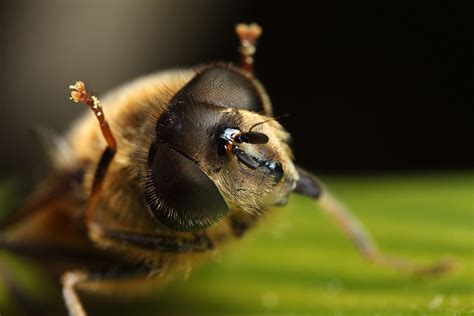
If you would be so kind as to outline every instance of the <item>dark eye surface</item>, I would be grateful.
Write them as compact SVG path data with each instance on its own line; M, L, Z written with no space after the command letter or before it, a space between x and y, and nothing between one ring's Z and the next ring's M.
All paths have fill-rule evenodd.
M205 103L212 104L228 108L243 109L259 113L265 113L263 102L257 89L249 79L234 70L223 67L212 67L205 70L194 78L180 93L192 96L194 100Z
M189 158L175 150L168 147L164 144L159 144L155 147L154 156L150 162L150 172L149 185L151 185L147 190L146 199L154 215L162 224L173 229L181 231L188 231L207 227L218 220L227 213L228 207L214 183L210 179L199 167L198 165Z

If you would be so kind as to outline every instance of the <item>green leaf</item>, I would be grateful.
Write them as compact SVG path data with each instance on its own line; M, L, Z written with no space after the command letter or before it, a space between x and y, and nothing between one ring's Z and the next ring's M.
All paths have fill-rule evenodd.
M294 195L287 207L273 210L257 227L240 241L223 249L218 259L193 270L188 280L177 279L164 288L153 292L148 298L129 301L95 299L84 295L84 302L91 315L103 315L115 313L122 315L290 315L298 316L319 315L473 315L474 306L474 174L470 173L451 174L323 178L331 190L352 209L371 232L382 250L420 262L430 262L449 255L457 259L458 267L452 273L431 278L418 278L369 264L360 256L329 219L319 212L313 202ZM0 314L6 300L0 296ZM0 187L0 199L9 198L3 194Z

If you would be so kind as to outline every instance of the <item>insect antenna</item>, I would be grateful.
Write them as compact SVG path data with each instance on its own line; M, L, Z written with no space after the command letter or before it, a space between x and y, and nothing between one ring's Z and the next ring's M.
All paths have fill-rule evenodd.
M289 114L285 114L273 118L269 118L263 121L257 123L251 126L248 132L252 132L253 129L258 126L274 120L276 121L282 118L290 117L289 116Z
M243 142L253 144L263 144L268 143L269 139L267 135L263 133L257 132L253 132L252 130L256 127L263 124L273 120L276 120L283 117L287 117L289 115L283 115L276 118L270 118L266 120L257 123L251 126L249 130L236 136L235 140L240 143Z
M246 132L238 135L235 139L238 142L243 142L253 144L264 144L268 142L269 140L268 136L266 134L258 132Z

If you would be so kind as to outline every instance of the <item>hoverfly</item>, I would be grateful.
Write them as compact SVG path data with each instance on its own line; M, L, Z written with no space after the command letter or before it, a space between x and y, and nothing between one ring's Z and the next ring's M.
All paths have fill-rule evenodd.
M257 24L240 24L235 28L240 41L240 66L227 63L204 64L194 68L165 71L142 77L111 92L101 100L87 91L84 83L79 81L71 86L71 100L85 104L92 112L78 119L65 138L51 137L53 168L20 210L11 217L1 234L0 248L33 258L44 264L61 280L65 304L70 316L85 316L86 312L78 295L78 289L113 292L126 290L128 284L139 281L161 282L191 262L204 259L228 241L240 238L257 223L270 207L284 205L291 193L298 193L315 200L323 211L333 218L366 258L375 263L416 273L433 273L445 271L453 264L449 261L441 261L431 266L421 266L381 253L360 224L321 184L313 175L293 163L293 155L289 144L290 136L273 116L270 99L261 83L254 77L253 70L257 41L262 31Z

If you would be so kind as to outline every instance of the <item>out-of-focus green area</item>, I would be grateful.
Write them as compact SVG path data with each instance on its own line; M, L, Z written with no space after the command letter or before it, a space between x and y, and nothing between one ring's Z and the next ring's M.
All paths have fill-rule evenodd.
M355 250L351 243L339 232L334 223L317 209L312 201L299 196L293 196L287 208L279 209L239 243L231 245L215 260L194 271L187 280L176 280L164 289L155 292L151 298L137 302L118 303L111 300L91 303L91 298L85 300L92 315L106 315L108 311L119 311L123 315L308 315L474 315L474 173L453 174L323 178L330 189L352 209L371 232L384 251L427 263L449 255L458 261L458 268L450 274L431 278L419 278L368 264ZM0 191L0 206L4 205L7 196ZM5 304L5 296L0 297L0 312Z

